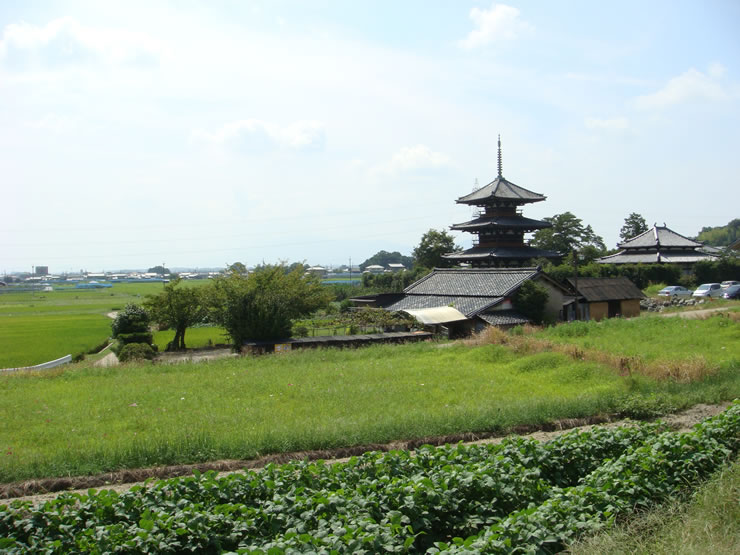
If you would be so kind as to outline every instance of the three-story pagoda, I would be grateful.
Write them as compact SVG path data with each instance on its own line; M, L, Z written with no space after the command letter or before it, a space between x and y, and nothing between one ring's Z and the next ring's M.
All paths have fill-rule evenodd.
M525 218L520 209L522 205L546 200L545 196L523 188L505 179L502 174L501 142L499 136L498 147L498 176L489 184L455 201L459 204L465 204L479 207L477 217L470 221L453 225L450 229L473 233L476 237L473 242L473 247L461 252L445 254L444 258L460 263L468 263L475 267L525 267L530 259L537 258L556 259L560 257L560 253L534 248L524 243L524 234L551 227L549 222Z

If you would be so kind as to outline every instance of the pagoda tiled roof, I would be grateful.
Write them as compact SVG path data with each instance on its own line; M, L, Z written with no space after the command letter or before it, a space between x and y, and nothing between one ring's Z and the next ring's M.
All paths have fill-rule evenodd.
M561 257L559 253L552 251L539 249L527 246L521 247L488 247L478 246L459 252L444 254L443 258L451 260L459 260L463 261L468 260L501 259L526 259L543 257L544 258L556 258Z
M704 246L702 244L681 235L664 226L656 226L618 245L619 248L627 249L640 248L658 248L662 247L673 248L684 248L691 249Z
M483 216L473 220L451 226L451 230L481 230L491 228L514 228L524 230L528 230L543 229L552 227L551 223L544 221L527 218L519 216L489 217Z
M531 191L517 185L509 181L502 176L499 176L488 184L478 190L457 199L457 203L478 205L494 199L518 201L520 203L526 203L542 201L546 200L546 196Z

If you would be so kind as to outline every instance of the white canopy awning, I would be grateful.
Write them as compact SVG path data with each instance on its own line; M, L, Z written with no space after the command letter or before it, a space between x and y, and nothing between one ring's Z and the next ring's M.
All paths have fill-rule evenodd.
M467 320L468 318L456 309L449 306L441 306L437 307L420 309L410 309L401 311L417 319L421 323L426 325L435 324L440 324L458 321Z

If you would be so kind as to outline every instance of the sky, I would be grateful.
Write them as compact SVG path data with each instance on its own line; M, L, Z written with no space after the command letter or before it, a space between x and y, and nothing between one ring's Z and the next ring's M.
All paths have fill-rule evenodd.
M4 0L0 7L0 272L26 271L43 264L52 272L105 271L156 266L201 268L298 261L324 265L358 264L382 249L409 255L428 229L443 229L472 218L471 208L454 201L497 177L497 135L503 146L503 176L518 185L547 196L547 201L524 206L525 217L540 218L571 211L614 248L625 219L632 212L691 237L705 226L722 226L738 216L740 161L740 1L567 1L527 2L379 0L44 1ZM471 246L471 234L453 232L459 245Z

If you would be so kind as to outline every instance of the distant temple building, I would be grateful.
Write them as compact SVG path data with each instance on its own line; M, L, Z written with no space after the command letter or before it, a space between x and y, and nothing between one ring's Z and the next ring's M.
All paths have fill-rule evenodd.
M459 198L456 202L480 207L477 217L470 221L453 225L450 229L473 233L476 237L473 242L473 247L464 251L442 255L447 259L459 263L468 263L474 267L524 267L534 258L560 259L560 253L530 247L524 241L524 234L534 231L551 227L550 223L523 217L520 206L530 203L544 201L546 197L518 186L504 178L502 174L501 141L499 136L498 147L498 177L487 185L465 196Z
M644 264L663 263L679 265L684 273L691 273L694 264L701 260L717 260L719 251L710 247L706 247L701 243L683 236L671 230L664 225L660 227L656 223L652 228L618 245L620 252L597 259L598 264Z

